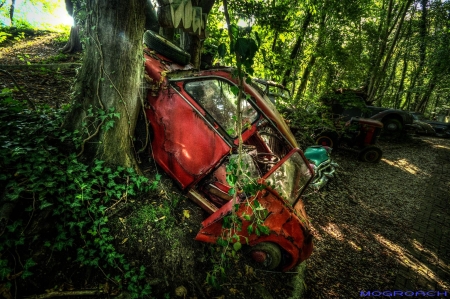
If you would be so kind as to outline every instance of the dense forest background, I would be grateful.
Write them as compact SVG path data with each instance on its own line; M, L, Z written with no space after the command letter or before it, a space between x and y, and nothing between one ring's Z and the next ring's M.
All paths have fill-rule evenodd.
M258 35L261 43L254 61L254 76L282 83L291 91L292 97L291 105L307 107L326 93L341 88L359 89L365 92L367 104L413 111L446 113L449 108L450 28L450 3L446 1L423 0L417 1L408 0L358 1L284 1L229 1L228 8L235 24ZM61 2L24 0L20 7L13 1L5 0L0 2L0 13L3 25L32 26L36 21L34 8L49 13L58 8L61 14ZM217 55L217 47L228 38L222 2L216 2L208 16L207 35L202 37L203 52L212 52ZM232 64L232 54L218 62L224 64ZM181 29L175 29L174 39L179 41ZM25 5L32 13L24 14Z

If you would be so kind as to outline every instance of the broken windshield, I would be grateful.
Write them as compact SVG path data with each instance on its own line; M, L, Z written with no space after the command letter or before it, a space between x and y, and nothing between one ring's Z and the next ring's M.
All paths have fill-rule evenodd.
M214 78L200 81L191 81L186 83L184 87L185 89L214 119L231 137L236 138L235 125L234 119L237 114L237 96L233 93L232 89L237 87L228 82ZM245 124L251 124L258 119L258 113L247 100L241 100L242 122L245 130Z
M294 152L291 156L274 171L265 179L266 183L279 193L282 197L288 201L291 205L295 205L304 188L312 176L312 172L302 157L299 152Z

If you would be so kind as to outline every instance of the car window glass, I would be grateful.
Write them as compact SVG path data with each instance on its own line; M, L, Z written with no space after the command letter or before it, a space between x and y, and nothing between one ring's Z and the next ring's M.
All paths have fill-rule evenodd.
M228 132L230 136L235 137L237 136L233 132L235 124L233 118L237 113L237 106L236 104L237 98L230 89L234 86L227 82L215 79L208 80L187 82L184 88L215 120L220 126ZM252 123L258 118L258 112L252 107L248 101L244 100L242 102L242 116L243 124Z

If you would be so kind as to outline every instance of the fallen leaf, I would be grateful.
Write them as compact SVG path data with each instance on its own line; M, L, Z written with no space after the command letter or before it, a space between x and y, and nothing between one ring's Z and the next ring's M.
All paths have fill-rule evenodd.
M186 218L190 218L190 211L188 210L183 210L183 216Z

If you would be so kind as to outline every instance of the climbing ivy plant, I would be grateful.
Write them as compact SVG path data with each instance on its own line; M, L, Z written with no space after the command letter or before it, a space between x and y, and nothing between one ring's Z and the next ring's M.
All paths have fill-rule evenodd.
M239 133L238 154L231 157L227 167L227 182L231 187L229 194L233 196L233 206L232 213L223 218L223 234L218 240L218 244L223 248L220 258L214 265L213 271L207 273L207 282L215 287L219 287L219 280L225 276L225 268L229 257L236 258L236 254L242 247L243 243L248 243L248 239L239 233L242 229L243 224L242 219L251 222L247 229L249 234L269 234L269 230L263 223L263 219L267 218L267 212L253 196L265 187L250 177L247 170L249 166L243 159L243 142L241 134ZM221 43L218 47L218 52L221 59L231 56L236 66L234 75L238 82L238 87L232 90L237 99L236 102L237 110L236 114L233 118L235 122L235 132L242 132L243 128L241 107L244 99L243 86L246 80L249 84L251 79L248 75L253 75L254 71L253 68L254 58L258 50L260 44L260 40L257 32L252 32L251 27L242 28L231 22L227 1L223 1L224 12L227 24L229 40L229 44ZM236 213L242 204L246 205L249 212L239 216ZM248 199L239 203L238 197L244 197ZM228 48L230 52L228 56Z
M28 279L39 265L38 253L28 248L42 248L43 253L51 257L55 253L75 248L76 256L70 257L72 263L95 268L106 274L105 278L120 288L126 287L134 299L149 294L151 289L145 282L145 267L132 267L122 254L117 251L114 245L114 238L107 225L111 208L121 201L156 188L159 177L152 180L137 174L132 168L110 167L100 160L96 160L90 165L85 164L77 158L75 153L68 153L61 149L81 146L81 139L78 132L70 132L60 129L64 112L47 108L41 108L35 111L26 110L22 103L13 99L7 91L3 90L4 97L0 98L0 142L1 146L0 151L0 193L2 200L0 207L0 284L8 290L15 279ZM103 116L106 120L105 125L113 126L112 120L117 116L113 110ZM43 220L52 222L52 226L44 231L39 224Z

